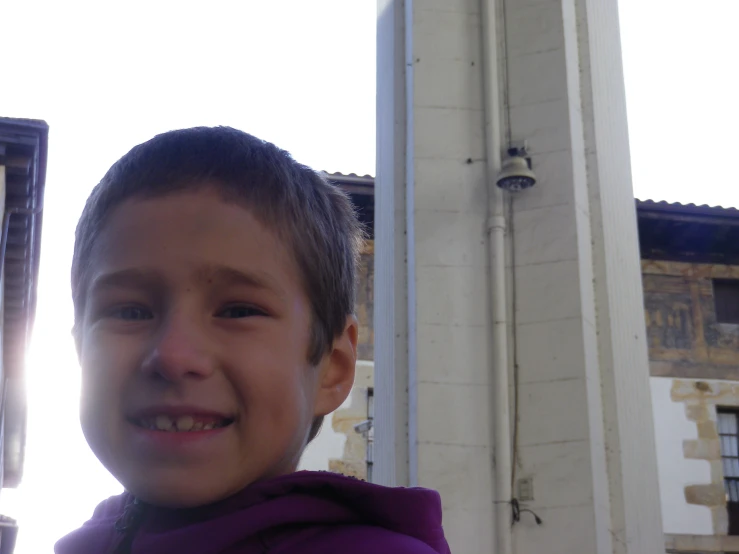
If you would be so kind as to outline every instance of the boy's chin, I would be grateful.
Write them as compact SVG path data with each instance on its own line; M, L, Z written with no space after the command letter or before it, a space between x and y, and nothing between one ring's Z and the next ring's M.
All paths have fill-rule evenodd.
M157 482L146 482L138 481L126 487L127 491L140 500L154 506L171 509L183 509L201 507L216 503L235 494L250 484L248 480L243 483L221 483L193 482L197 479L192 479L187 482L173 480L168 482L161 480Z

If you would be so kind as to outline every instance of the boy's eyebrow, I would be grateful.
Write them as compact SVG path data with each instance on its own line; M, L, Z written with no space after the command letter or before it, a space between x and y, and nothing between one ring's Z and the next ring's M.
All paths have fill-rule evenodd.
M253 272L240 270L227 266L206 266L197 271L197 279L209 283L214 282L220 285L229 284L244 285L252 288L270 291L280 296L284 296L284 291L280 285L269 275L263 272Z
M90 284L90 290L94 291L98 289L109 287L140 286L150 286L159 282L155 275L138 269L127 269L97 276Z
M251 272L239 270L228 266L214 266L210 265L199 268L195 274L195 280L206 283L216 283L220 286L232 284L241 285L272 292L279 296L284 296L284 289L270 276L262 272ZM111 287L149 287L161 284L161 279L154 273L133 268L100 275L93 280L90 287L91 291Z

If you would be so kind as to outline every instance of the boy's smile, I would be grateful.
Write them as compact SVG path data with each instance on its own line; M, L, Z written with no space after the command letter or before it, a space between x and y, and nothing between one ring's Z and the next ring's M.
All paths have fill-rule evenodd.
M223 499L255 481L295 470L314 417L329 413L340 405L351 388L356 347L356 321L352 318L317 368L307 363L313 314L291 248L240 204L225 202L215 189L205 188L156 198L129 200L117 207L96 240L91 259L84 312L75 332L83 373L81 421L86 438L97 456L131 493L150 503L175 507L199 506Z

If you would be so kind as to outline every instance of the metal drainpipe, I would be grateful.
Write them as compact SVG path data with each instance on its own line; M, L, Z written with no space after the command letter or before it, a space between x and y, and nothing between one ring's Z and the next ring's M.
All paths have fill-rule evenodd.
M494 429L493 441L494 453L494 480L493 501L496 554L511 554L513 550L512 543L512 520L511 513L512 485L511 481L512 457L509 395L508 324L505 255L506 220L503 193L495 184L501 162L501 119L500 115L496 0L481 0L483 51L483 74L485 111L486 181L488 189L488 211L487 228L489 242L492 331L492 370Z

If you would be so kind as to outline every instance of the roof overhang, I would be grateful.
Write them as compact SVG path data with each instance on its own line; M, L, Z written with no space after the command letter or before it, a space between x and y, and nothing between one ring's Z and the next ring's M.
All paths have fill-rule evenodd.
M676 204L648 201L636 201L641 257L647 259L678 261L693 263L709 263L735 265L739 264L739 209L729 208Z
M348 194L357 210L358 217L365 227L370 239L374 239L374 178L368 175L360 176L355 174L327 173L326 178L337 185Z

